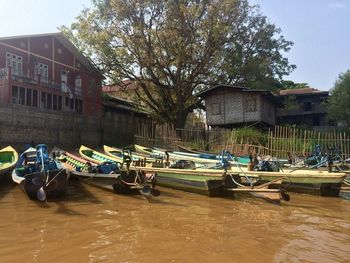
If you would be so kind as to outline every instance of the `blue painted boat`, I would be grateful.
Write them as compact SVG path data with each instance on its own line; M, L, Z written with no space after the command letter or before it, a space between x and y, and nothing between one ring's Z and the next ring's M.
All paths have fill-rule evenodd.
M47 146L43 144L38 144L35 149L31 147L22 153L16 166L12 173L12 180L20 186L30 199L44 201L53 198L59 197L65 194L69 177L69 175L59 162L49 157Z

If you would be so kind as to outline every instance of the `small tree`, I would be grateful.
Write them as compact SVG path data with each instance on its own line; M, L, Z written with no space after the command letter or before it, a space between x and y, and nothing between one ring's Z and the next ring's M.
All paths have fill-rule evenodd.
M331 95L329 99L328 108L329 112L328 116L329 120L340 122L344 123L347 127L350 127L350 69L344 73L340 74L334 86L330 91Z

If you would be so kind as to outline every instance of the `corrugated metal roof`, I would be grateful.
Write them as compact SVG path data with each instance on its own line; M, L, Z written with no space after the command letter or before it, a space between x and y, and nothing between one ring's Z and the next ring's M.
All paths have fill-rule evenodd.
M206 98L212 91L221 88L230 89L230 90L234 89L238 90L242 92L251 92L260 93L269 99L276 103L278 103L278 101L276 97L269 91L267 90L251 89L247 87L243 87L230 85L223 85L219 84L221 85L216 85L197 94L198 97Z
M330 92L326 91L321 91L317 89L311 88L303 88L299 89L288 89L279 91L279 95L282 96L295 95L299 95L316 94L327 94Z

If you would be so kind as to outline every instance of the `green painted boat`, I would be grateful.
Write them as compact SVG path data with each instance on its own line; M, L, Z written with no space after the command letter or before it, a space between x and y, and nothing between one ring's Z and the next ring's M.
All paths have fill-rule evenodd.
M160 194L158 190L155 189L156 183L155 173L151 174L140 173L136 170L116 170L110 171L106 165L111 166L113 164L114 160L108 158L104 155L85 146L81 146L79 151L84 159L67 152L61 153L61 162L70 172L72 174L82 182L93 186L112 191L119 194L141 194L147 199Z
M233 167L232 169L227 171L227 174L232 174L237 175L241 178L242 182L248 183L250 179L255 182L264 184L282 178L282 182L290 191L307 193L320 194L323 196L339 196L339 189L346 175L345 173L330 173L326 171L300 170L293 172L271 172L251 171L247 171L247 168L241 168ZM203 169L198 169L194 170L186 169L159 168L151 167L144 167L143 169L156 172L158 174L162 174L166 173L170 176L176 176L173 174L189 176L198 176L222 178L225 174L225 170Z
M144 161L149 163L154 162L157 160L154 158L149 157L149 155L140 153L126 151L126 152L121 149L116 147L112 147L105 145L103 147L104 151L108 156L120 159L120 163L121 162L123 161L123 157L124 155L129 156L131 157L132 161L136 162L139 161L144 160Z
M79 149L79 153L81 157L92 162L99 164L101 164L105 162L109 162L122 163L122 158L116 157L112 157L101 153L94 150L83 145L81 145L81 147Z
M278 189L270 189L268 184L256 187L249 187L235 183L240 181L240 176L235 175L235 181L231 180L232 176L227 176L224 171L216 170L205 170L209 172L203 172L203 170L192 170L168 168L160 168L144 166L130 166L129 170L139 170L146 173L156 173L157 184L167 187L198 193L205 194L211 196L220 196L231 195L236 192L243 193L247 193L270 200L270 201L279 202L287 196ZM83 158L95 162L108 161L108 156L83 146L82 145L79 151ZM282 180L278 183L275 179L275 184L281 184Z
M190 174L182 174L163 169L164 170L157 170L157 181L158 185L175 189L184 190L184 191L197 193L207 195L212 197L217 196L223 196L232 195L232 192L226 191L223 182L223 178L218 177L214 176L194 175Z

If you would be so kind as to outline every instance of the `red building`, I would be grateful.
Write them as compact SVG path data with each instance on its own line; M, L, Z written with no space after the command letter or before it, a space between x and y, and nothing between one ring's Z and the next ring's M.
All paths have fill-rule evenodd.
M7 37L0 37L0 103L9 103L27 105L25 106L57 111L68 111L93 116L100 116L102 112L101 87L103 76L90 60L82 55L79 51L66 37L59 33L47 34Z

